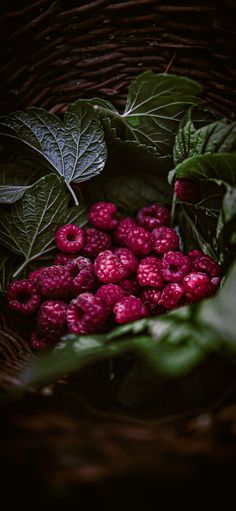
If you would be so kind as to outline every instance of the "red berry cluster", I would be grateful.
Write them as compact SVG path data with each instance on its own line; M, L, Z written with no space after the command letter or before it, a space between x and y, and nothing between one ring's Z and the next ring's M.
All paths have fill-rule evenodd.
M59 250L52 266L44 267L30 273L26 279L14 281L9 285L6 295L7 304L10 309L22 315L33 315L35 327L31 335L31 344L34 349L41 349L53 345L65 333L85 334L104 331L116 324L121 324L153 315L158 315L167 311L212 295L220 284L219 267L211 257L205 255L199 250L193 250L186 255L179 250L179 237L175 230L168 226L170 215L168 209L155 204L141 209L136 218L126 217L118 219L116 206L108 202L98 202L91 207L88 216L89 223L93 226L84 229L72 224L65 225L58 229L55 235L56 246Z

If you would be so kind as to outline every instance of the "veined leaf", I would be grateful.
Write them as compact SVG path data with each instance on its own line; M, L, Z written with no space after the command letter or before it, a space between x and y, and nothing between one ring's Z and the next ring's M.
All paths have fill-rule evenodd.
M30 187L30 186L13 186L6 185L8 186L0 186L0 203L3 204L11 204L17 201L22 198L24 194Z
M64 223L68 215L68 209L69 195L62 179L58 176L52 174L39 180L27 190L21 200L12 206L11 211L2 211L0 221L0 242L13 253L24 257L24 262L15 274L15 276L32 261L39 258L55 249L54 234L57 228Z
M59 173L64 179L73 196L77 204L77 199L71 187L71 183L76 183L87 180L100 173L104 167L107 155L103 129L100 122L91 106L83 102L78 107L76 114L71 112L65 114L64 122L54 115L42 109L36 108L31 108L24 112L17 112L0 118L0 132L8 137L19 140L43 157L49 167Z
M130 85L128 95L127 102L123 115L110 106L109 102L93 99L92 103L94 107L100 114L103 122L108 116L111 120L112 124L117 133L117 136L123 140L133 140L141 144L148 146L154 146L160 155L167 155L171 154L174 137L177 131L179 122L188 106L199 104L200 100L197 96L201 93L202 89L198 83L190 79L169 74L156 74L151 71L146 71L135 79ZM80 100L71 107L71 111L76 111L79 106Z
M182 178L194 178L216 182L219 185L232 186L236 186L236 153L225 153L221 153L209 154L205 154L197 156L194 156L178 164L175 170L175 176L177 179Z
M185 125L181 125L176 136L174 148L173 152L175 165L176 165L186 159L197 155L209 153L228 153L236 150L236 122L230 122L225 119L222 119L197 129L196 130L191 118L191 110L187 113Z

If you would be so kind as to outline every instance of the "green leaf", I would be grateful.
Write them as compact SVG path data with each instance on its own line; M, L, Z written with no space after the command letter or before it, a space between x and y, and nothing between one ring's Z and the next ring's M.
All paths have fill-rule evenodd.
M39 174L39 170L35 164L30 160L18 157L13 159L12 161L8 161L0 160L0 203L5 204L10 204L15 202L23 196L25 192L30 186L37 178Z
M7 185L9 186L0 186L0 203L3 204L11 204L17 201L22 198L24 194L30 187L31 186L11 186Z
M197 105L200 101L198 97L202 90L201 86L196 82L187 78L169 74L156 74L151 71L146 71L135 79L130 85L128 95L127 102L123 115L117 111L106 101L94 99L91 101L95 109L100 115L103 122L108 117L119 138L123 140L132 140L140 144L147 146L154 146L160 155L167 155L171 154L174 137L177 131L179 122L186 108L191 105ZM71 107L72 111L76 111L79 101Z
M0 117L0 132L10 138L20 140L30 148L38 153L47 163L49 167L57 172L63 177L76 202L76 199L71 188L71 183L76 183L90 179L101 172L105 164L106 158L106 145L104 139L104 133L101 125L92 107L82 102L78 107L76 114L71 112L65 114L63 122L56 116L42 109L36 108L30 108L25 112L16 112L4 117Z
M236 187L232 188L229 188L225 195L224 196L222 206L224 222L226 223L230 222L234 219L236 219Z
M175 165L176 165L186 159L197 155L209 153L229 153L236 150L236 122L230 122L225 119L220 120L207 125L196 130L191 118L191 111L190 111L184 126L181 125L176 136L174 148L173 152Z
M2 211L0 221L0 242L13 253L24 257L24 261L15 276L32 261L40 258L44 255L52 251L55 247L54 238L54 234L57 228L64 223L66 218L68 218L68 208L69 196L62 179L58 176L52 174L39 180L26 191L22 199L12 206L11 211ZM82 215L85 213L82 207ZM80 207L78 213L80 216Z
M236 153L217 153L213 154L207 154L191 157L176 166L175 175L177 179L182 178L197 178L203 180L208 180L216 182L219 185L225 185L236 186Z

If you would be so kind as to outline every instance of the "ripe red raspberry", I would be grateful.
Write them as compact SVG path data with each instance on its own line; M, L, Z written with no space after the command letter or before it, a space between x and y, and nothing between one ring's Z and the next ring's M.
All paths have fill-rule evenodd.
M59 337L65 333L67 326L67 310L68 306L65 302L57 300L47 300L41 305L37 314L36 322L39 333L56 341Z
M120 245L124 245L126 240L127 232L128 232L130 228L136 227L137 224L136 224L135 220L131 217L125 217L120 219L117 229L114 232L114 236L117 244Z
M187 253L188 257L190 257L191 261L192 261L198 257L200 257L204 255L202 251L198 249L194 249Z
M76 254L63 253L59 253L55 256L54 263L56 265L63 265L67 264L70 260L75 258L76 256Z
M198 272L191 272L184 277L182 282L185 289L186 293L187 302L191 303L202 298L208 294L210 278L204 273Z
M164 225L168 225L170 219L170 215L169 210L165 207L159 206L156 204L154 204L148 207L144 207L138 212L137 217L137 218L139 225L145 228L150 231L151 231L155 228Z
M84 244L84 234L83 229L73 224L67 224L57 229L55 236L55 240L57 248L63 252L69 253L73 253L79 252L82 248Z
M88 216L89 221L95 228L103 230L110 230L115 229L118 225L118 219L114 218L117 212L117 208L116 205L110 202L97 202L91 207L89 211Z
M116 248L112 251L118 258L123 267L125 268L126 272L126 277L128 277L128 276L136 271L138 266L138 262L134 254L128 249L121 247L120 248Z
M177 283L171 283L166 285L161 294L161 297L159 303L161 305L166 309L168 310L176 308L181 304L181 299L184 297L185 293L185 288L182 284L175 282Z
M47 349L50 345L51 344L51 340L47 339L44 335L40 334L37 332L33 331L31 334L30 344L33 350L43 350Z
M73 285L73 279L70 274L66 266L66 265L54 265L49 267L45 267L43 271L39 275L37 281L38 288L41 294L44 296L52 298L66 298L72 295Z
M157 228L156 228L152 231L151 235L151 239L153 251L159 254L164 254L167 252L171 250L178 250L179 246L179 237L175 230L174 229L169 227L162 226Z
M118 301L123 297L125 293L124 289L118 285L117 285L110 283L111 284L106 284L101 286L97 291L95 296L97 296L102 299L105 303L107 307L107 308L113 310L114 304Z
M142 227L138 226L137 227L133 227L129 229L126 235L125 245L135 254L140 255L146 255L150 253L152 248L151 241L150 233Z
M192 181L187 179L180 179L182 180L177 180L175 183L175 193L177 198L182 201L186 202L195 203L198 201L200 193L199 187L198 183Z
M83 293L76 297L78 298L73 299L69 305L67 312L67 322L69 331L79 335L82 334L86 334L99 331L104 327L108 316L108 311L106 306L104 302L101 298L90 293Z
M95 277L93 264L91 260L84 257L80 256L70 261L66 264L66 268L72 280L72 285L73 295L77 295L80 293L91 290L95 283Z
M28 315L36 312L40 305L41 298L36 286L33 280L25 279L15 281L9 284L6 294L6 298L9 308L23 315Z
M161 295L161 291L159 291L155 288L146 288L141 291L139 295L140 298L143 304L146 306L150 313L151 313L156 315L159 311L160 312L159 302Z
M113 310L115 315L115 321L119 324L121 324L140 319L149 316L148 311L146 306L142 303L140 299L132 295L124 297L116 303Z
M130 295L130 294L134 295L138 292L139 288L138 282L137 281L136 276L133 276L129 278L125 278L119 281L119 286L123 288L121 289L124 289L126 295Z
M163 285L163 279L161 271L161 261L157 257L153 256L147 256L140 261L137 272L137 281L140 286L148 286L157 288L161 288Z
M111 238L108 233L102 231L94 228L88 228L86 229L85 230L85 243L83 249L84 254L89 257L97 257L97 256L100 252L111 248Z
M114 254L113 254L111 250L107 250L100 253L95 260L94 267L95 273L99 280L105 283L112 283L117 282L126 276L126 271L124 267L121 263L118 257Z
M191 270L194 272L204 272L208 274L208 275L212 277L216 277L220 274L220 269L216 262L209 256L202 255L202 256L195 258L192 263Z
M208 286L208 290L206 296L211 296L215 293L221 282L221 278L219 277L213 277L212 279L211 277Z
M44 269L44 267L40 267L42 268L39 268L35 270L34 270L29 273L27 278L32 281L37 283L38 277Z
M166 281L175 282L181 282L184 276L188 273L190 269L191 263L190 259L185 255L180 252L174 252L170 251L165 254L161 262L161 270L162 276Z

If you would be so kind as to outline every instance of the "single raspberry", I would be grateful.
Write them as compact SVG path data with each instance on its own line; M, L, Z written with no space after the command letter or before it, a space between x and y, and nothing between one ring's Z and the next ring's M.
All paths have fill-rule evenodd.
M84 244L84 234L83 229L73 224L67 224L57 229L55 236L55 240L57 248L63 252L69 253L73 253L79 252L82 248Z
M132 276L129 278L125 278L120 280L119 282L119 286L123 288L121 289L124 289L126 295L133 295L137 294L138 290L139 290L139 286L137 281L136 276Z
M198 257L200 257L204 255L202 251L198 249L194 249L190 251L189 251L187 255L188 255L189 258L190 256L191 261L195 260Z
M202 298L208 294L209 288L209 284L210 280L208 276L204 273L198 272L191 272L184 277L182 282L185 289L186 293L187 302L191 303Z
M67 326L67 310L68 306L64 301L47 300L41 305L37 314L36 322L39 332L43 335L55 340L65 333Z
M174 252L170 251L165 254L161 262L161 273L164 280L172 282L181 282L184 276L189 272L191 264L189 257L180 252Z
M151 241L150 233L142 227L138 226L137 227L133 227L129 229L126 235L125 245L135 254L140 255L146 255L150 253L152 248Z
M157 228L156 228L152 231L151 236L151 240L153 251L159 254L164 254L169 251L172 250L178 250L179 246L179 237L175 230L174 229L169 227L162 226Z
M76 256L76 254L63 253L59 253L55 256L54 263L56 265L63 265L67 264L70 260L75 258Z
M113 310L115 315L115 321L119 324L121 324L140 319L149 316L148 311L146 306L142 303L140 299L132 295L124 297L116 303Z
M163 306L166 310L177 308L181 303L181 299L184 297L185 293L185 288L182 284L175 282L176 283L171 283L166 285L161 294L159 304Z
M155 314L162 311L160 311L159 302L161 295L161 291L159 291L155 288L145 288L140 292L139 296L143 304L146 306L150 313Z
M52 342L43 335L37 332L33 331L31 334L30 344L33 350L44 350L48 348L50 345L51 343Z
M128 276L136 271L138 266L138 262L134 254L128 249L121 247L120 248L116 248L112 251L118 258L123 267L125 268L126 272L126 277L128 277Z
M216 277L220 274L220 269L216 262L209 256L203 255L202 256L195 258L192 263L191 270L194 272L204 272L208 274L208 275L212 277Z
M77 295L78 294L92 289L95 283L95 277L93 264L91 260L84 257L80 256L70 261L66 265L66 269L72 279L73 294Z
M37 283L38 277L42 272L44 269L44 267L40 267L42 268L39 268L35 270L34 270L29 273L27 278L32 281Z
M85 243L83 248L83 252L86 256L91 257L97 257L97 256L100 252L111 248L111 238L108 233L102 231L94 228L88 228L86 229L85 230Z
M148 286L157 288L161 288L163 285L163 279L161 271L161 261L157 257L153 256L148 256L143 258L139 264L137 272L137 281L140 286Z
M108 311L106 306L104 302L101 298L90 293L83 293L70 302L67 312L67 322L69 331L79 335L82 334L86 334L99 331L104 327L108 316Z
M176 180L175 185L175 193L177 198L182 201L191 203L195 203L199 200L200 191L198 183L192 181L187 179L179 179L181 180Z
M124 245L126 240L127 233L129 230L137 225L135 221L132 217L125 217L120 219L117 229L114 232L114 236L117 244L120 245Z
M117 285L110 283L111 284L106 284L101 286L97 291L95 296L97 296L102 299L105 303L107 307L107 308L112 310L116 302L120 300L124 295L125 293L124 289L118 285Z
M206 294L206 296L211 296L215 293L221 282L221 278L219 277L213 277L212 279L211 277L208 286L208 290Z
M140 226L144 227L145 228L150 231L151 231L155 228L164 225L168 225L170 219L170 215L169 210L165 207L159 206L156 204L154 204L148 207L144 207L138 212L137 216L137 220Z
M118 257L114 254L113 254L111 250L107 250L100 253L95 260L94 267L95 273L99 280L105 283L112 283L117 282L126 276L126 271L124 267L121 263Z
M110 230L115 229L118 225L118 220L114 218L117 212L117 208L116 205L110 202L97 202L91 207L89 211L88 216L89 221L95 228L103 230Z
M72 295L73 285L73 279L68 270L66 265L52 265L54 266L47 267L38 275L37 283L40 293L44 296L52 298L66 298Z
M33 280L24 279L22 280L17 280L9 284L6 294L6 298L9 308L23 315L28 315L36 312L40 305L41 298L36 286Z

